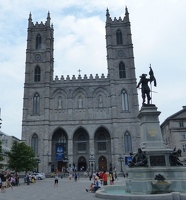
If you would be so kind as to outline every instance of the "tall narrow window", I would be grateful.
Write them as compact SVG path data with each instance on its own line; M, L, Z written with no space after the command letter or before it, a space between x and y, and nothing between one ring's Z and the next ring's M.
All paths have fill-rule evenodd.
M119 45L123 44L122 33L120 30L117 30L116 35L117 45Z
M41 72L40 68L41 67L37 66L35 68L34 81L36 82L40 82Z
M104 134L105 133L100 133L98 136L97 141L98 147L98 151L106 151L106 138Z
M32 137L31 142L31 146L33 149L35 153L35 155L38 155L38 138L37 134L34 134Z
M33 98L33 114L39 114L40 104L40 98L38 93L36 93Z
M119 65L119 78L126 78L126 71L125 66L123 62L120 62Z
M131 136L129 132L126 132L124 135L124 143L125 153L133 152L132 151L132 145Z
M126 91L124 89L121 94L122 102L122 110L124 111L128 111L129 109L128 99L128 95Z
M78 151L86 151L86 138L84 133L81 133L78 137Z
M41 49L41 41L42 43L41 35L39 34L37 34L36 39L36 49Z

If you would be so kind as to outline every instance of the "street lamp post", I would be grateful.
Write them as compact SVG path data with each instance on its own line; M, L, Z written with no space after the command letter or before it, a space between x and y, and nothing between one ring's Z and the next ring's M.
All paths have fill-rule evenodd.
M95 161L94 155L90 155L89 161L89 165L91 169L90 169L92 172L93 175L93 168Z
M121 154L118 158L118 162L120 162L121 168L121 172L123 172L122 166L122 162L124 162L124 156L123 158Z
M37 163L37 172L39 172L39 164L41 161L39 158L39 154L36 159Z

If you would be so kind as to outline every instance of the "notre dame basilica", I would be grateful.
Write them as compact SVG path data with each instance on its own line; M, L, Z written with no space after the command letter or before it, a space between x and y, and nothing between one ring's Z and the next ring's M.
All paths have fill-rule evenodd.
M106 41L107 63L108 74L94 77L90 74L83 77L79 76L55 77L53 75L55 67L53 53L54 48L53 27L51 21L49 12L45 23L33 23L31 14L29 15L26 54L25 79L24 88L23 107L22 130L22 140L32 147L39 161L39 171L48 173L57 168L60 172L65 168L71 168L76 167L77 170L85 170L89 171L102 170L110 170L114 168L118 171L126 166L125 157L129 156L129 151L135 151L139 146L139 121L137 117L139 110L138 96L136 86L136 80L133 48L128 10L126 8L124 17L111 19L108 8L106 14ZM119 157L125 158L119 161Z

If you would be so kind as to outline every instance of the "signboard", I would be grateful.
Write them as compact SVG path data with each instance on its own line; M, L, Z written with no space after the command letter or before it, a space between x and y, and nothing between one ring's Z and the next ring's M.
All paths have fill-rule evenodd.
M132 162L132 157L130 156L125 156L125 165L129 166L128 165L131 160Z
M56 157L55 155L56 160L59 160L57 161L61 160L60 161L63 160L64 156L64 144L60 143L56 143Z

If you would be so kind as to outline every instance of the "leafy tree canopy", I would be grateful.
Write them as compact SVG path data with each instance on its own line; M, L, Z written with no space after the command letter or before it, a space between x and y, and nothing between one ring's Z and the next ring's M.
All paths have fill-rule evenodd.
M35 169L37 165L37 160L35 156L35 154L32 148L27 145L23 142L19 143L16 141L15 140L12 146L11 151L7 153L8 155L8 168L14 170L15 172L26 171L31 171Z

